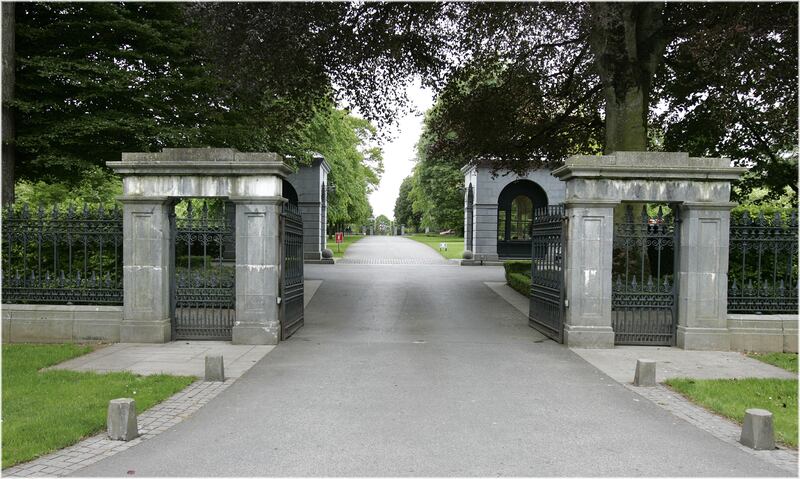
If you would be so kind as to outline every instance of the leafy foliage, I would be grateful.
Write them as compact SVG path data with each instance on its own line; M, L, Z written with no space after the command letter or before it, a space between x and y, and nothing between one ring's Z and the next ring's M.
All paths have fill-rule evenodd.
M316 110L316 114L303 134L303 143L307 151L315 151L323 155L331 167L327 183L335 188L328 192L328 221L331 225L338 226L337 230L343 230L342 226L348 224L362 224L372 213L367 196L378 186L383 169L382 150L374 144L376 129L369 122L328 106Z
M449 158L442 158L432 151L432 145L439 136L431 130L431 119L435 113L436 107L426 115L422 136L417 145L417 163L412 173L411 186L409 193L413 213L420 218L419 226L446 230L451 229L463 233L463 175L460 170L460 165Z
M404 225L409 228L419 228L421 221L421 213L415 213L413 209L413 200L411 196L413 185L413 177L408 175L401 184L394 208L394 217L397 224Z
M299 135L313 109L308 106L320 100L307 94L293 97L282 91L267 88L253 93L216 74L200 43L204 37L197 26L186 22L183 3L24 3L17 7L17 91L14 103L17 119L17 174L20 178L76 181L88 167L119 159L121 151L155 151L164 147L210 146L235 147L245 151L276 151L302 157L308 153L301 148Z
M553 166L571 154L594 154L610 148L604 132L623 119L608 116L611 99L636 110L638 101L645 106L640 119L651 149L689 152L696 156L728 156L738 164L752 166L752 173L741 182L743 194L762 184L779 196L786 185L797 191L797 4L782 3L719 3L711 4L669 3L659 6L630 3L607 8L600 4L572 3L475 3L453 6L452 17L458 48L446 86L441 92L430 126L438 134L430 149L435 156L452 159L457 164L490 160L495 169L505 168L519 173L542 166ZM647 16L653 28L643 29L637 27ZM602 48L592 43L605 37ZM636 42L631 46L622 41L624 37ZM631 91L630 99L619 97Z
M58 204L65 209L70 203L78 207L84 204L96 205L101 204L107 207L114 205L116 202L115 198L122 194L122 184L121 179L103 167L91 166L82 172L80 179L74 184L60 182L50 183L40 180L35 181L29 180L20 180L16 186L16 202L33 206L43 205L48 206Z
M656 90L663 112L651 111L651 120L664 131L663 146L664 150L681 150L697 156L729 156L738 166L752 166L751 171L739 184L738 199L743 201L753 188L763 186L770 189L765 199L775 199L783 194L784 187L789 186L797 193L797 95L798 4L790 3L716 3L711 9L692 4L670 4L669 21L680 29L676 40L668 47L663 67L656 79Z

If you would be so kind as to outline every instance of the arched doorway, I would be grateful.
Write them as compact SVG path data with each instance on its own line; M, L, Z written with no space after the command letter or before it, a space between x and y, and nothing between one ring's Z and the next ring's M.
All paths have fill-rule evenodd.
M282 196L287 199L290 203L294 205L298 205L298 196L296 191L292 185L286 179L282 179L282 192L283 190Z
M498 198L498 205L497 250L499 258L518 258L529 259L531 255L531 228L534 209L548 205L547 196L541 187L532 181L519 179L509 184L502 190Z

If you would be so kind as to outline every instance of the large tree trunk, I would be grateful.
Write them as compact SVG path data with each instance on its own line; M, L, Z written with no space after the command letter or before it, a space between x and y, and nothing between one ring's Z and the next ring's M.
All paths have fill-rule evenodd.
M643 151L647 149L647 120L652 80L656 70L663 58L667 40L663 23L664 3L590 3L592 28L591 42L606 101L606 138L605 153L616 151Z
M14 98L15 74L15 4L11 2L2 2L2 9L2 149L2 205L13 203L15 194L14 190L15 178L14 174L15 162L15 148L14 144L15 134L14 113L8 103Z

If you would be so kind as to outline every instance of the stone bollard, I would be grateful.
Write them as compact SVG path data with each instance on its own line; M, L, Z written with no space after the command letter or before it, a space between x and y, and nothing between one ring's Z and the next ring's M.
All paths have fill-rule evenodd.
M772 412L761 409L747 409L745 415L744 421L740 438L740 443L755 450L771 450L775 448Z
M107 418L107 432L110 439L113 440L128 441L138 437L138 427L135 400L128 398L113 399L109 402Z
M637 361L634 380L633 382L634 386L645 387L651 387L656 386L656 361L639 359Z
M205 358L205 381L224 381L224 372L223 355L207 355Z

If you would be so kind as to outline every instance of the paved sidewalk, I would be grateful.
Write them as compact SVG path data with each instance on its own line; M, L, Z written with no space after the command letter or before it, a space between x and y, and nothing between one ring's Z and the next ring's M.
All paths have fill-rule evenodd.
M645 346L618 346L612 349L572 349L575 353L597 368L621 383L632 383L637 359L648 359L657 361L656 378L659 383L669 378L684 377L699 379L764 378L783 378L788 379L797 378L796 374L751 358L739 352L705 351L689 351L678 348Z
M224 341L185 341L181 340L163 344L141 343L116 343L83 356L59 364L51 368L79 371L109 372L116 371L127 371L141 375L166 374L195 376L200 377L204 376L206 355L222 355L226 377L236 378L240 376L272 350L275 346L234 345Z
M128 371L141 375L162 374L204 376L206 355L222 355L226 378L238 378L271 351L275 346L234 345L227 341L214 341L182 340L163 344L141 343L116 343L88 354L56 365L52 368L79 371L110 372L115 371ZM321 280L310 279L305 281L304 290L304 306L309 303L321 285Z

